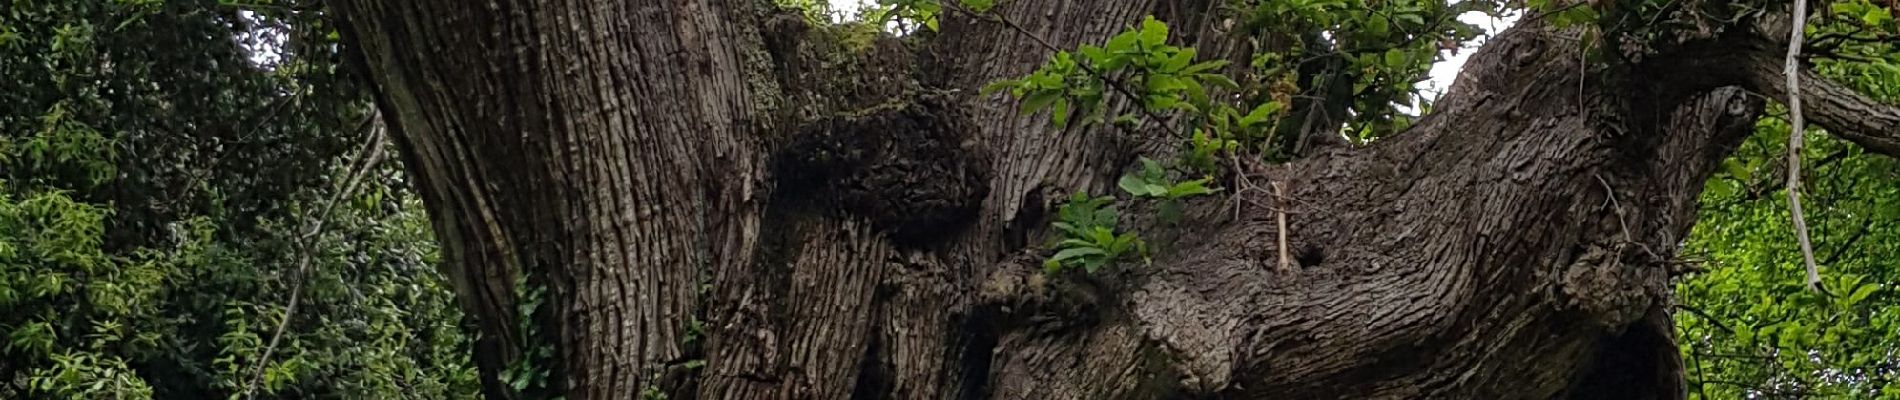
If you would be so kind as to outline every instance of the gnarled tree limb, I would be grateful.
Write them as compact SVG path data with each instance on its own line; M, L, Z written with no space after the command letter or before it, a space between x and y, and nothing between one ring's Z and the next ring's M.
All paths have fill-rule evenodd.
M1799 73L1801 99L1804 116L1836 136L1858 144L1873 152L1900 158L1900 106L1884 104L1818 74L1811 69L1802 69ZM1788 95L1783 66L1778 56L1767 52L1756 52L1745 58L1746 66L1742 83L1752 91L1771 98L1786 99ZM1764 41L1776 37L1770 32L1786 32L1788 22L1780 19L1759 23L1755 30Z

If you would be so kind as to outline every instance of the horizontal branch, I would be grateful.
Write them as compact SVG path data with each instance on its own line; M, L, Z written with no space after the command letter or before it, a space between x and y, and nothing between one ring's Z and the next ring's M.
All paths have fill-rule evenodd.
M1834 135L1858 144L1870 151L1894 157L1900 157L1900 106L1881 103L1816 73L1811 69L1803 69L1800 78L1804 116ZM1773 99L1786 99L1788 93L1780 60L1770 54L1760 54L1748 58L1746 85L1753 91Z

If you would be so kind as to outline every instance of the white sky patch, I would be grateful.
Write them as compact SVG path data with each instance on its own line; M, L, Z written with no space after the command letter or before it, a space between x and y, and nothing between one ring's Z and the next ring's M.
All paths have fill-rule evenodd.
M282 59L281 49L287 38L285 32L269 28L256 28L257 24L262 21L262 17L249 10L238 10L239 17L254 23L253 31L240 33L236 39L249 55L249 59L257 65L269 68L277 65Z
M1429 78L1420 89L1427 93L1427 97L1439 97L1450 87L1470 55L1483 45L1489 37L1513 25L1518 18L1516 14L1495 18L1480 12L1472 11L1459 15L1458 19L1463 22L1473 24L1485 29L1485 34L1472 41L1465 43L1455 52L1447 50L1439 52L1444 59L1435 63L1429 73Z

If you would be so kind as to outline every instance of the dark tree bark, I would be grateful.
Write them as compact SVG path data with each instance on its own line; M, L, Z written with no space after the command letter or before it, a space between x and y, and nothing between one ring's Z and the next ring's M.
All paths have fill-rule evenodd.
M1063 47L1103 41L1143 15L1161 15L1206 56L1244 60L1250 49L1221 23L1219 1L1004 2L997 10L1016 26L946 14L940 33L911 42L879 37L867 46L750 0L603 1L499 0L490 2L333 0L371 75L443 245L445 267L482 335L476 353L490 398L515 396L499 376L538 344L552 345L552 389L572 399L625 399L652 388L682 399L810 398L1680 398L1682 378L1670 324L1667 262L1694 222L1696 196L1714 166L1749 132L1762 107L1757 93L1780 95L1770 36L1760 21L1675 36L1634 60L1583 66L1574 32L1529 21L1496 37L1476 55L1436 111L1408 131L1366 147L1316 146L1295 162L1235 171L1252 185L1280 184L1286 196L1245 189L1190 205L1186 224L1129 223L1162 248L1153 263L1092 277L1041 275L1038 250L1054 202L1077 190L1104 194L1136 154L1167 153L1179 141L1159 129L1053 128L1003 96L978 96L977 86L1030 72L1049 56L1042 39ZM1804 91L1818 123L1873 150L1896 154L1898 111L1811 76ZM517 286L547 288L541 311L523 316ZM1278 270L1281 238L1300 259L1291 271ZM1279 233L1275 212L1285 212L1291 225Z

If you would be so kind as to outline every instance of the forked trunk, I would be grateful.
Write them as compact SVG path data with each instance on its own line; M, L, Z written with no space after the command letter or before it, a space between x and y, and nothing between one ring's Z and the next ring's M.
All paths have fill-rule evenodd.
M1681 398L1681 377L1668 315L1668 261L1692 224L1700 184L1751 128L1761 102L1728 85L1746 85L1749 73L1707 74L1686 62L1583 63L1575 33L1526 22L1492 39L1430 116L1408 131L1366 147L1319 146L1291 164L1241 167L1228 182L1232 195L1190 204L1186 222L1174 226L1141 219L1123 224L1161 246L1154 262L1092 277L1041 275L1037 250L1055 202L1078 190L1104 194L1137 153L1169 152L1180 140L1160 129L1052 128L1005 96L978 96L977 86L1030 72L1049 57L1041 39L1062 47L1103 41L1143 15L1159 14L1204 54L1245 60L1249 49L1219 22L1219 1L1007 1L997 9L1015 26L945 14L940 34L908 44L885 37L864 45L755 1L419 1L333 0L365 59L444 246L445 265L468 312L482 328L477 357L491 399L561 392L569 399L627 399L648 392L709 399L1342 398ZM516 391L505 377L536 368L552 373L548 387Z

